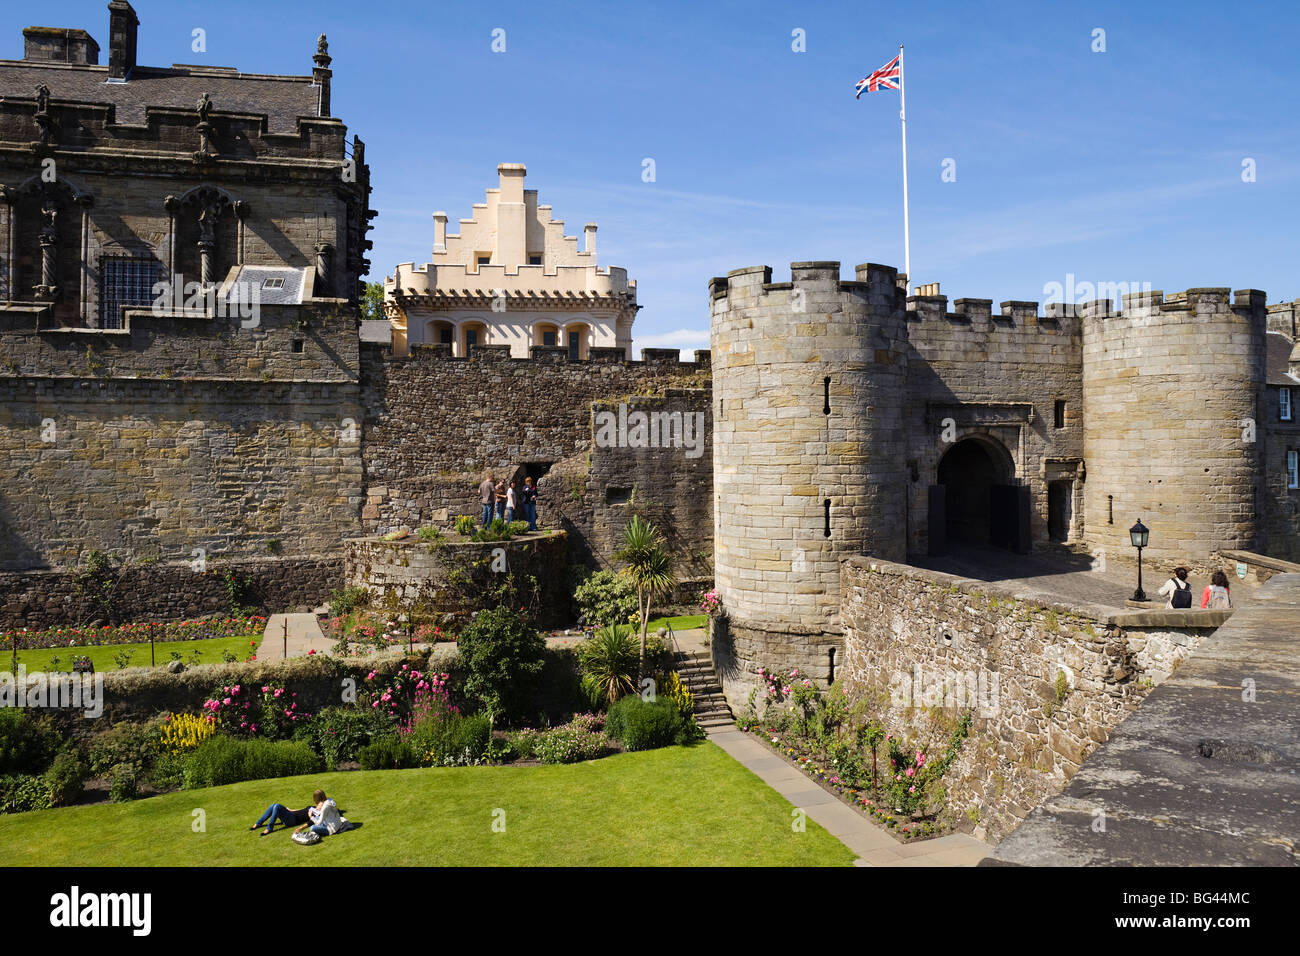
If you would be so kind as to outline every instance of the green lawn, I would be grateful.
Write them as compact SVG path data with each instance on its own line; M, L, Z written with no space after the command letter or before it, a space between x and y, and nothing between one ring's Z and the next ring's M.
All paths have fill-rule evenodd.
M175 793L127 804L78 807L0 816L0 838L6 864L42 866L407 865L605 866L738 865L793 866L850 865L855 855L809 818L805 832L793 832L792 806L713 743L626 754L568 766L441 768L320 774ZM311 848L294 844L285 829L265 838L247 830L271 801L304 807L314 787L324 788L361 829L329 837ZM195 809L206 814L206 832L192 832ZM493 832L494 811L504 811L505 832Z
M150 666L150 644L146 643L109 645L19 651L17 660L30 672L50 672L52 658L58 657L57 671L71 671L73 656L90 656L96 672L118 669L115 656L129 650L133 652L127 667ZM163 666L170 662L173 649L181 654L183 662L189 665L196 650L200 656L198 664L222 663L224 651L228 651L243 660L260 647L262 635L243 635L222 638L188 641L159 642L154 645L156 666ZM12 662L12 655L0 655L0 667L9 667ZM250 641L256 641L256 647L250 647Z
M648 633L654 633L659 627L671 625L674 631L678 631L702 628L706 627L707 614L652 618L648 627Z

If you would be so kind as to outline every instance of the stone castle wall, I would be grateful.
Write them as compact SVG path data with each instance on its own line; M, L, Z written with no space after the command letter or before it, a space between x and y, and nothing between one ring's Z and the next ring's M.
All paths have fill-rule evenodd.
M1266 320L1264 292L1239 290L1230 304L1228 289L1192 289L1176 295L1125 296L1124 311L1115 315L1108 301L1084 305L1083 371L1088 539L1096 549L1129 551L1127 530L1139 517L1152 532L1147 557L1160 562L1202 562L1222 547L1255 550L1262 529L1265 500L1262 474Z
M539 480L539 525L569 531L576 560L607 563L634 508L659 526L687 559L681 569L693 577L708 578L712 560L711 485L712 479L709 353L697 351L694 363L680 363L678 350L645 350L645 360L631 363L612 350L588 360L570 362L563 349L534 348L531 359L511 359L506 348L481 347L468 359L453 359L445 346L414 347L410 358L393 358L387 346L362 345L362 367L366 412L362 449L367 478L363 526L374 533L480 513L478 486L485 472L522 478L530 470L546 475ZM702 454L689 458L684 448L599 447L593 403L616 413L620 403L650 411L704 415L705 444Z
M0 620L5 628L35 629L100 620L148 621L171 620L230 612L232 602L225 575L230 572L236 582L239 601L265 615L296 609L309 610L322 604L341 585L343 569L342 557L333 554L256 558L214 562L204 567L191 562L135 564L116 570L109 609L91 600L78 584L75 570L0 571Z
M979 835L996 842L1047 796L1059 792L1087 755L1232 612L1158 611L1123 614L1090 605L1045 604L1011 588L862 557L845 560L843 610L846 649L842 672L848 690L880 705L876 711L890 732L922 739L928 724L924 708L941 707L954 716L967 709L973 713L972 731L948 775L949 804L959 818L977 817ZM1063 697L1058 691L1058 676L1064 674Z
M913 469L908 496L909 551L925 554L929 546L927 488L936 482L940 460L953 443L972 436L996 443L1009 454L1018 480L1030 488L1031 539L1036 544L1048 543L1048 486L1053 479L1069 481L1073 506L1068 539L1081 538L1084 523L1081 462L1083 458L1082 335L1079 319L1054 308L1039 316L1037 302L1002 302L998 314L992 313L992 300L958 298L951 313L945 296L916 296L908 299L907 425L909 469ZM1063 427L1056 427L1056 403L1064 403Z
M307 332L267 307L259 329L241 330L237 320L181 320L159 332L164 320L149 317L125 332L0 330L0 568L74 567L93 549L111 550L123 559L189 560L325 552L335 549L342 535L356 532L361 497L360 392L355 376L355 320L334 310L313 310ZM302 353L293 352L294 338L304 341Z

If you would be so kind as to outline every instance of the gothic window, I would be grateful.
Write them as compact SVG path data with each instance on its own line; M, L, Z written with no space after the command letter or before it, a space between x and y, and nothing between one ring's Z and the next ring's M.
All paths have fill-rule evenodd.
M154 300L153 287L157 281L157 261L148 257L106 257L100 259L100 324L102 328L115 329L123 328L123 307L149 306Z

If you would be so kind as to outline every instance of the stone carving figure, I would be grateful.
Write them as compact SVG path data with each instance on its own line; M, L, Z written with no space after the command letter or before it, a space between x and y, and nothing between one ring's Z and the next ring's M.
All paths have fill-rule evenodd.
M198 217L198 221L200 232L200 242L209 243L215 243L216 239L215 231L217 222L221 213L221 203L213 201L204 205Z
M52 138L52 121L49 115L50 90L46 85L41 84L36 87L37 110L34 119L39 131L39 142L43 145L50 145Z
M325 34L321 34L318 38L318 54L323 55L328 54L328 42Z
M199 115L199 119L201 123L208 123L212 106L209 94L205 92L201 96L197 103L196 108Z
M47 113L49 108L50 96L50 90L45 84L39 84L35 89L37 100L37 113Z

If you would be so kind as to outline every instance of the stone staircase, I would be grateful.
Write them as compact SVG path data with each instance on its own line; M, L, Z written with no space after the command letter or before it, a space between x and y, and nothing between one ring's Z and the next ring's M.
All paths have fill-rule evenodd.
M682 651L677 654L676 670L682 683L694 696L696 718L706 732L734 726L734 718L724 696L708 652Z

